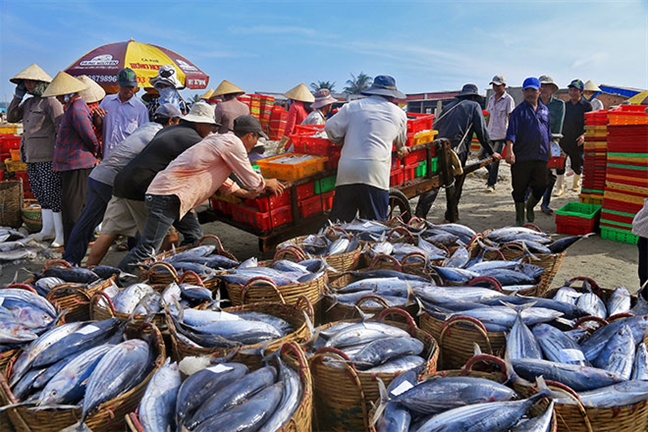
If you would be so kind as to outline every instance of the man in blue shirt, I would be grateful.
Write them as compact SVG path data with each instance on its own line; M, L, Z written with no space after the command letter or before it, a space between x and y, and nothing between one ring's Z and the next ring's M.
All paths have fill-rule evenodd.
M528 77L523 84L524 101L517 106L511 114L507 131L506 140L508 149L506 160L511 166L512 183L513 189L512 195L515 203L516 215L516 225L520 226L524 224L525 218L525 193L530 186L532 193L526 204L526 219L530 222L534 222L534 207L542 199L547 183L547 164L550 153L549 143L551 135L549 109L539 101L540 91L540 81L534 77Z

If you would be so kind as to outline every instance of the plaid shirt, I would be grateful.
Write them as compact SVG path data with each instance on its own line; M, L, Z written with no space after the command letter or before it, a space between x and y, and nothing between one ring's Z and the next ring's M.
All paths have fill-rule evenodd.
M68 171L79 169L92 168L97 164L97 157L100 147L98 140L93 129L90 111L85 101L81 98L77 98L66 108L60 124L54 149L52 170L57 172Z

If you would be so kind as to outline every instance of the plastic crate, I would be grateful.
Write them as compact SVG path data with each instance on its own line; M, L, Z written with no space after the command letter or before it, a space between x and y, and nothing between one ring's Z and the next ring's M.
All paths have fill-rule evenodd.
M587 204L579 202L569 202L560 208L556 211L556 215L565 216L573 216L588 219L595 217L601 210L601 206L593 204Z
M601 225L601 237L605 239L636 245L638 242L639 237L628 230L624 230L606 226Z
M290 205L280 207L276 208L270 211L271 218L270 219L272 224L272 228L275 228L292 223L293 219L292 214L292 206Z
M252 226L262 231L266 231L272 229L271 212L261 212L254 208L240 205L231 205L232 213L232 218L236 221Z
M408 154L403 157L403 164L406 165L410 165L418 162L423 161L426 159L426 150L424 149L420 149L422 150L417 150L412 152Z
M0 153L9 153L13 149L19 149L22 137L22 136L18 135L8 134L2 134L0 137Z
M291 140L294 146L295 153L323 156L328 156L329 152L329 147L334 145L332 142L325 138L302 135L292 135Z
M594 231L597 227L601 206L593 204L587 204L579 202L570 202L565 205L556 211L556 217L555 219L558 233L566 234L579 235L586 234Z
M22 124L14 123L2 123L4 124L0 124L0 134L7 135L5 134L15 135L19 135L23 133L23 126Z
M601 194L595 194L581 193L579 196L579 201L583 203L589 204L602 205L603 201L603 195Z
M416 171L418 167L418 163L416 163L411 165L407 165L403 167L403 181L405 182L413 180L415 177Z
M210 201L212 209L224 215L231 215L230 203L226 201L216 198L211 198Z
M404 172L403 168L400 168L400 169L392 171L390 175L390 186L396 186L400 185L405 182L404 181Z
M27 169L27 164L23 162L19 161L15 161L10 158L4 161L6 168L7 171L11 172L26 171Z
M435 173L438 172L438 157L434 157L430 159L430 166L429 168L431 173Z
M425 130L430 130L433 128L434 118L435 118L434 114L410 113L406 113L408 118L407 123L407 133L414 133L419 132Z
M310 182L295 187L295 191L298 201L302 201L315 195L314 186L315 182Z
M322 201L322 207L324 211L329 210L333 207L334 196L335 194L335 190L332 190L332 191L325 193L321 195Z
M315 182L314 187L314 193L317 195L326 193L331 191L335 189L336 181L336 176L329 176L331 177L326 177L319 180Z
M559 156L555 157L551 157L548 162L547 164L547 168L552 169L560 169L564 168L565 164L566 156Z
M323 202L322 195L316 195L312 197L300 202L299 207L300 217L305 218L315 214L321 213L323 210Z
M423 160L425 161L420 161L416 167L415 174L415 178L417 178L424 177L427 173L427 161Z
M290 190L286 189L281 195L272 195L260 197L253 199L246 200L245 204L246 206L255 208L260 211L265 212L284 206L291 204L291 195Z
M280 180L290 181L308 177L324 170L328 157L319 157L311 155L302 155L294 153L289 153L257 161L262 174L265 178L276 178Z

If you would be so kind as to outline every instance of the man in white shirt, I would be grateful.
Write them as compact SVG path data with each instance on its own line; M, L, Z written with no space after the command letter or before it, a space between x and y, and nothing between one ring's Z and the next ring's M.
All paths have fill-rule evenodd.
M358 211L362 218L373 220L386 220L389 200L389 180L392 157L392 143L402 155L408 153L408 148L404 146L406 139L407 118L405 112L393 103L394 99L404 99L405 95L397 90L394 78L386 75L376 76L372 86L361 93L370 97L349 102L340 109L338 113L329 119L325 127L328 138L336 144L342 145L341 157L338 166L334 201L330 216L331 221L352 221Z
M493 150L498 153L501 153L506 141L505 141L508 125L509 116L515 107L515 100L505 91L506 83L505 77L501 75L495 75L490 83L494 92L489 98L486 111L487 110L489 114L487 128L492 144ZM487 184L486 193L492 193L495 191L495 185L497 180L500 161L495 161L485 167L489 173Z

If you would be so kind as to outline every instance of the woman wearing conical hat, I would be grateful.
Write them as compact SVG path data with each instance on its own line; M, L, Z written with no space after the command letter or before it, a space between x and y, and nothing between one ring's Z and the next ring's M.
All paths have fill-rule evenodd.
M75 77L88 86L88 88L79 93L81 97L86 103L90 111L92 116L94 116L95 112L99 107L99 103L102 101L106 94L105 90L93 80L86 75L82 75ZM101 147L102 141L102 131L93 124L93 129Z
M42 96L52 78L36 64L32 64L9 80L17 85L14 96L7 110L7 121L12 122L23 121L23 134L21 142L21 153L23 161L27 163L27 169L28 179L32 190L42 209L42 230L31 237L39 241L51 240L56 237L54 219L60 220L61 214L61 175L52 171L52 160L57 131L63 114L63 106L56 98ZM22 101L26 94L33 96Z
M222 134L233 130L234 119L242 115L249 115L250 111L249 107L237 99L238 96L245 94L246 92L227 80L223 80L210 96L210 100L221 96L222 101L217 103L215 107L215 118L216 122L222 124L218 132Z
M592 111L604 110L604 105L601 100L596 97L603 92L592 80L588 80L584 85L583 93L583 97L592 104Z
M292 102L288 112L287 121L284 135L289 136L294 133L295 126L300 124L305 120L308 115L308 113L304 104L306 103L310 104L316 100L305 84L302 83L284 93L284 96L291 100Z

